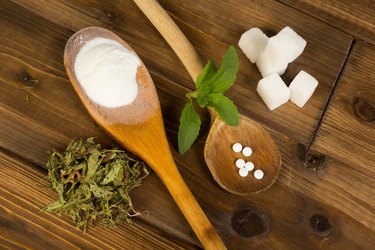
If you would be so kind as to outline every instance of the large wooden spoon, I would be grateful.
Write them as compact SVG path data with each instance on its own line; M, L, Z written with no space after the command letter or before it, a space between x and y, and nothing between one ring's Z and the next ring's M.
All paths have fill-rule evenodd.
M144 160L154 170L164 183L194 231L204 248L209 249L226 249L223 243L215 230L186 185L178 171L171 154L164 130L161 111L157 94L152 80L148 72L143 63L139 67L137 73L138 94L135 100L131 104L115 108L107 108L97 104L88 98L76 77L74 66L76 57L80 49L90 40L99 37L111 39L117 41L129 50L133 51L128 44L124 42L121 38L108 30L97 27L91 27L82 30L74 34L66 44L64 56L64 62L69 78L81 100L88 111L97 123L110 135L123 146Z
M226 190L232 193L240 195L245 195L262 191L270 187L277 179L281 163L281 159L280 154L275 144L267 131L260 125L254 121L240 114L240 125L236 127L226 126L213 109L209 108L211 119L211 128L206 141L204 152L205 160L215 181ZM194 82L195 82L203 67L200 59L196 51L188 40L167 13L159 4L156 0L133 0L162 35L183 63ZM238 170L235 166L235 162L239 157L254 163L256 169L261 169L264 173L263 179L259 180L250 175L245 178L239 176ZM231 146L238 141L243 145L250 146L253 150L253 154L249 157L245 157L240 153L235 153L231 151Z

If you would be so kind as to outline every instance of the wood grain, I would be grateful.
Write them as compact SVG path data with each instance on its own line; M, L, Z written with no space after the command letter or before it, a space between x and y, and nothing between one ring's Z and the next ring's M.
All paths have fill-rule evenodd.
M208 1L175 1L161 0L161 4L169 13L201 56L204 62L213 57L217 64L221 59L229 45L236 45L242 33L252 27L260 27L270 36L275 34L285 26L290 25L309 42L303 55L290 65L283 78L288 84L302 68L318 78L320 84L313 97L302 110L292 103L287 104L272 112L268 110L256 92L256 85L262 76L251 62L240 52L240 72L238 76L236 85L228 92L228 96L234 99L242 114L251 118L302 143L308 143L314 132L334 84L347 55L352 40L351 37L311 17L281 3L272 0L250 3L246 0L238 1L216 1L212 4ZM19 0L12 0L18 4L34 11L49 20L72 30L76 31L87 26L87 24L109 28L117 32L140 56L149 70L158 72L164 76L189 88L194 86L185 69L169 46L132 1L125 1L117 0L107 4L97 0L83 1L62 1L56 4L46 0L31 1ZM74 14L74 21L69 17ZM77 14L80 18L76 22Z
M328 23L331 25L352 35L375 44L375 2L372 0L361 0L357 1L345 0L317 1L301 0L279 0L285 3Z
M1 147L25 156L26 158L43 167L47 157L47 151L52 149L63 150L69 141L75 137L83 137L98 135L98 141L105 146L114 146L113 141L102 131L96 126L81 104L65 74L64 78L58 77L60 69L64 70L62 63L45 64L44 60L48 57L57 62L62 61L62 54L66 41L72 33L56 25L50 23L45 26L50 27L50 34L43 32L34 37L33 32L45 24L46 20L19 8L15 18L21 21L23 16L26 23L35 29L32 30L24 28L20 25L13 25L7 20L2 20L1 24L4 30L13 30L19 37L11 40L4 40L1 47L2 57L6 63L1 75L1 130ZM163 216L156 216L152 224L174 235L179 235L186 240L193 241L192 232L180 213L176 213L176 206L165 212L163 202L159 201L155 207L156 213ZM173 87L166 78L156 75L155 79L165 83L158 86L162 88L161 96L183 96L186 92L183 87ZM62 33L65 38L65 42L60 44L60 49L46 50L43 45L39 50L21 51L28 47L32 48L42 44L47 44L46 48L60 41ZM151 194L165 198L168 202L173 203L166 190L161 188L161 183L155 175L154 190L162 190L167 194L162 196L159 192L151 192ZM26 73L34 79L38 79L39 83L33 87L24 87L24 78L17 77L21 73ZM176 98L171 100L165 98L165 108L182 105L182 101ZM177 111L173 109L170 113L175 120L167 118L167 123L176 127ZM173 223L164 224L160 227L160 219L170 218ZM26 46L19 48L20 41L25 41ZM189 239L184 235L190 234ZM173 94L168 94L171 90Z
M373 59L375 55L375 47L369 44L358 42L354 46L351 54L341 76L321 125L317 133L312 149L331 156L348 165L357 166L359 171L374 176L375 172L375 74L374 70L375 64Z
M192 247L181 242L176 244L173 239L168 239L160 236L157 230L149 229L141 222L137 221L130 226L122 226L117 229L106 229L98 227L89 230L88 233L83 233L72 225L70 218L66 216L58 216L51 214L39 212L41 209L56 199L56 194L51 190L47 188L48 184L45 171L38 169L27 163L8 156L0 152L0 176L2 181L0 185L0 236L5 242L14 243L20 247L39 249L43 248L64 249L106 249L110 248L133 249L183 249ZM4 243L0 242L0 246Z
M251 246L263 249L272 248L302 247L306 244L317 246L322 244L326 247L344 247L357 248L366 245L370 246L375 242L371 236L373 232L366 230L364 226L337 210L315 202L298 192L293 191L279 182L273 187L264 193L252 196L245 200L224 192L215 197L222 201L210 212L214 213L220 213L221 223L228 226L221 228L227 232L222 234L230 244L230 249L244 249ZM75 236L78 231L72 226L69 218L39 213L39 209L53 200L56 196L46 188L45 172L1 154L0 174L2 179L8 184L1 184L1 197L6 197L6 201L0 203L15 213L19 213L20 220L24 221L23 227L14 229L17 233L4 237L9 241L23 242L23 239L16 238L25 226L38 229L29 229L35 233L35 237L39 236L39 231L45 237L43 230L47 228L51 232L65 238L65 241L54 242L57 246L64 242L83 248L87 241L93 243L102 248L104 244L115 247L120 247L126 234L134 234L134 230L142 234L143 227L137 230L138 219L135 220L135 228L128 233L123 227L115 231L98 228L93 229L81 239L81 235ZM265 215L273 224L263 237L248 238L236 237L231 230L231 224L233 208L237 210L250 209L260 215ZM315 214L321 214L328 218L332 228L330 232L322 237L319 233L314 231L310 224L310 217ZM202 181L187 173L186 177L192 185ZM293 241L285 241L284 237L289 237L291 232L295 236ZM137 237L133 235L131 240L137 250ZM144 195L145 190L135 189L139 194ZM110 232L112 236L109 240L106 235ZM204 199L205 203L211 203L210 199ZM155 187L150 188L149 192L155 191ZM26 212L28 220L24 219ZM19 212L18 206L23 208ZM25 239L29 236L24 234ZM139 202L135 204L145 204ZM275 208L270 210L269 207Z
M103 248L111 244L115 248L122 248L124 243L145 240L144 246L191 248L199 244L165 188L154 173L147 178L142 186L134 191L132 196L136 209L150 212L135 220L139 227L135 233L122 228L115 231L96 228L82 239L74 236L76 231L67 217L39 214L39 210L55 197L39 185L45 183L44 172L26 162L11 164L20 161L14 154L20 156L42 168L48 154L44 152L54 148L62 151L72 138L98 135L97 141L108 147L117 145L94 124L71 87L64 70L62 57L65 43L75 30L94 24L112 28L127 40L142 58L148 68L155 83L161 103L168 139L175 150L179 115L184 104L183 97L192 83L179 60L157 32L130 1L123 2L124 8L118 8L118 2L82 1L67 2L63 1L21 1L17 2L33 11L7 1L1 1L0 29L0 54L2 65L0 72L0 146L7 154L1 153L0 159L7 159L0 170L2 194L1 212L15 209L19 215L0 216L5 225L17 220L22 222L9 237L0 236L0 244L10 248L22 248L25 240L22 236L24 226L43 235L46 230L55 235L53 228L62 228L57 237L68 239L60 242L64 245L86 246L92 242ZM371 249L374 244L374 175L359 171L357 166L340 163L330 158L325 164L304 166L300 161L300 150L295 138L310 138L310 126L299 129L302 119L297 121L284 131L278 123L271 121L274 116L264 110L263 105L247 82L257 72L243 57L240 79L231 95L239 99L239 108L273 129L268 129L280 149L283 160L280 176L272 188L260 194L241 197L230 194L219 187L211 177L203 159L204 137L209 124L208 113L202 113L204 128L198 141L184 157L172 152L181 174L213 224L230 249L300 249L304 248L353 249ZM308 58L299 58L308 65L311 57L320 58L321 62L313 62L316 72L324 72L322 79L334 80L346 53L347 44L351 42L346 35L290 7L271 1L259 1L251 5L259 14L269 13L258 18L247 18L251 13L249 4L236 16L232 12L239 9L231 1L225 9L223 1L212 3L201 1L197 3L211 8L201 8L194 2L181 1L181 5L162 1L163 6L167 8L184 31L194 31L197 35L191 36L200 53L206 60L212 53L217 60L229 44L250 25L257 25L272 34L287 23L299 26L297 31L313 40L314 50L306 51ZM302 111L304 118L310 117L309 111L322 112L318 103L329 96L324 90L312 100L312 108ZM320 31L333 33L327 39L328 49L321 41ZM150 238L143 235L142 230L150 233L159 243L149 243ZM313 218L320 218L324 227L318 227ZM302 65L297 62L292 77ZM313 27L309 30L303 29L310 21ZM34 85L30 79L38 79L39 83ZM135 34L128 25L137 27ZM297 135L286 137L296 130ZM242 218L249 223L239 224ZM324 222L324 218L328 220L330 228ZM346 41L344 46L338 39ZM44 220L38 216L48 216ZM4 184L9 188L4 191Z
M299 71L303 69L315 76L320 83L314 95L302 110L290 102L276 110L269 111L256 92L256 86L261 76L255 65L250 62L237 46L240 56L240 69L235 86L228 91L228 96L232 97L238 106L241 113L255 120L304 144L308 143L314 132L330 93L346 57L351 43L350 37L312 18L284 5L272 0L268 1L217 1L213 4L207 1L180 1L160 0L161 4L168 10L176 22L204 59L213 58L220 62L221 57L229 44L236 45L242 33L253 27L259 27L269 36L273 36L284 27L289 25L307 41L306 49L298 59L289 65L287 71L282 77L288 85Z

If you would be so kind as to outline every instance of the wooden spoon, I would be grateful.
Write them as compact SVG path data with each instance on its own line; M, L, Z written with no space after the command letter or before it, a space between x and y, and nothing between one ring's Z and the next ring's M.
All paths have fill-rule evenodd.
M199 205L186 185L178 171L169 148L164 129L159 101L153 82L148 72L143 63L139 67L137 73L138 94L135 100L131 104L115 108L107 108L91 101L84 91L76 77L74 66L76 57L80 49L89 41L95 38L100 37L115 40L131 51L133 51L130 46L119 37L108 30L97 27L90 27L77 32L69 40L66 45L64 55L64 62L69 78L85 107L96 122L100 126L120 144L144 160L157 174L166 186L205 249L226 249L222 241Z
M260 192L270 187L277 179L281 163L281 159L280 154L275 144L267 131L260 125L254 121L240 114L240 124L236 127L227 126L213 109L209 108L211 119L211 128L207 138L204 150L205 160L215 181L226 190L232 193L240 195L246 195L252 193ZM197 77L203 69L201 61L197 53L191 44L167 13L158 3L156 0L133 0L165 39L175 52L186 68L195 83ZM248 174L251 175L257 169L261 169L264 173L263 179L259 180L255 179L254 176L240 177L234 162L239 158L243 158L246 161L250 161L254 163L255 169ZM234 153L231 148L235 142L239 142L245 146L250 146L253 150L253 154L249 157L242 156L242 153Z

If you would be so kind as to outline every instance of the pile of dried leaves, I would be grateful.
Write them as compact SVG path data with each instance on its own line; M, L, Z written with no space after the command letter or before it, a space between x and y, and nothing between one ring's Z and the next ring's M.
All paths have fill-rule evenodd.
M140 214L133 209L131 200L129 196L129 191L135 187L141 185L141 180L149 174L144 163L131 158L123 151L115 149L109 150L105 149L101 149L100 145L95 143L93 138L89 138L85 140L76 140L71 142L64 153L60 153L53 150L47 163L48 173L52 187L58 193L59 199L47 206L43 211L60 213L62 212L70 215L76 225L84 231L87 230L88 225L98 224L107 227L116 227L125 222L131 223L131 217Z

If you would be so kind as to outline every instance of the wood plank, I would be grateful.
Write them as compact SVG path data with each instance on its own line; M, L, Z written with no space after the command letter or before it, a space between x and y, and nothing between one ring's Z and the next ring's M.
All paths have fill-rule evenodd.
M285 3L304 12L328 23L333 26L357 37L375 44L375 3L371 0L361 0L357 1L345 0L316 1L302 0L279 0Z
M375 64L373 59L375 55L375 46L371 45L367 43L357 42L354 46L351 54L341 76L325 115L311 148L315 150L331 156L349 165L357 166L358 171L374 176L375 171L375 83L373 80L375 76L374 68Z
M9 19L3 19L0 26L6 35L0 36L1 42L0 55L3 61L0 79L2 83L0 87L1 102L8 105L4 110L4 127L11 127L17 130L16 134L21 135L26 126L39 140L29 138L22 142L19 136L13 136L6 133L6 129L0 131L2 137L7 139L0 141L1 147L8 148L18 144L17 149L12 148L22 155L29 156L21 149L34 148L32 144L39 143L40 147L38 159L29 159L36 163L44 164L40 159L46 159L45 152L51 149L44 145L51 144L45 141L45 133L57 136L52 143L56 149L62 150L71 139L78 136L85 137L95 134L99 135L99 140L104 143L109 141L104 133L94 125L91 118L85 110L73 89L66 75L62 60L63 49L67 40L72 32L60 26L48 22L49 32L43 28L39 32L39 27L43 27L46 21L34 14L25 11L20 13L9 11ZM184 96L187 91L184 87L175 86L166 78L155 71L152 75L155 82L161 82L157 87L161 98L172 95L176 97ZM165 97L163 111L167 114L164 121L174 128L178 128L178 116L180 111L172 107L182 107L184 100L176 98L171 100ZM6 119L7 113L17 112L30 114L26 118ZM59 128L64 133L55 134L49 128ZM34 86L28 86L33 78L40 82ZM43 121L42 117L52 117ZM8 40L7 35L14 38ZM25 29L27 24L31 28ZM60 127L61 123L67 126ZM18 20L15 24L12 20ZM14 32L14 34L7 33Z
M254 247L263 249L276 248L303 248L307 245L315 248L322 245L328 248L365 248L374 245L372 222L374 211L374 203L373 196L366 197L361 194L373 191L373 177L363 178L363 174L356 176L365 180L362 184L356 181L355 189L347 190L347 185L353 181L349 167L342 176L338 176L340 169L346 167L333 161L328 163L327 174L323 178L319 178L308 170L297 166L295 147L295 141L276 131L270 130L283 154L283 165L280 177L272 188L260 194L247 197L235 196L226 192L215 183L209 173L202 156L204 135L187 155L181 156L174 152L174 156L186 182L230 249L243 249ZM107 146L117 145L100 130L92 126L91 119L83 108L67 80L59 57L62 53L64 42L71 34L70 30L54 24L17 6L6 18L1 20L0 25L13 39L5 39L1 36L0 56L6 70L0 71L0 107L2 116L0 118L0 147L27 158L40 166L44 164L46 156L45 151L54 147L61 151L71 138L99 134L98 141ZM174 237L178 244L185 242L198 244L191 230L166 190L155 175L151 174L145 181L143 186L134 192L134 202L139 211L148 210L150 215L138 219L136 223L144 221L146 230L155 230L166 238ZM152 77L155 81L165 117L167 134L175 150L176 135L179 113L183 106L182 97L188 90L163 73L150 61ZM241 210L248 208L262 216L254 216L259 228L251 228L243 232L255 237L242 237L232 227L232 217ZM17 181L11 181L11 190L18 194L35 208L46 206L47 200L34 200L40 190L28 191L33 185L23 185ZM328 219L332 227L331 232L323 236L311 228L311 217L316 213L321 214ZM41 177L31 174L27 163L18 167L18 175L13 170L8 174L13 180L28 178L39 184ZM36 79L41 79L38 87L26 87L17 76L22 68ZM259 222L263 217L270 221L270 231ZM57 225L63 222L70 226L69 219L59 218ZM47 45L42 47L43 41L58 48L53 50ZM205 115L205 131L207 131L207 113ZM108 239L103 238L102 241L107 244ZM16 24L9 20L18 19ZM24 25L28 20L29 29ZM7 3L9 8L13 8L11 3ZM40 27L48 27L39 32ZM28 48L38 48L39 52ZM24 96L29 95L29 102ZM12 204L19 204L19 199ZM163 57L159 60L170 60ZM255 221L250 220L249 226Z
M369 175L360 171L357 167L350 164L346 165L328 157L325 161L321 161L317 160L317 164L312 163L305 165L296 156L299 150L294 149L282 150L283 160L283 169L278 181L288 186L293 190L297 190L310 198L314 199L327 205L339 210L367 227L372 231L375 231L375 226L373 222L375 218L375 175ZM285 145L285 141L280 143Z
M217 227L224 231L230 228L230 218L235 209L238 209L238 203L245 207L250 205L263 209L269 213L274 209L277 210L275 217L271 221L276 224L275 220L287 221L291 220L300 212L294 210L289 211L290 207L284 208L280 207L283 202L278 199L271 201L275 197L282 199L288 197L290 190L284 187L286 193L269 193L261 198L262 196L250 197L247 201L239 197L233 198L222 190L214 183L204 167L204 162L202 157L197 157L203 148L203 144L199 142L199 149L195 147L189 155L179 158L175 155L180 167L183 171L184 176L196 195L200 202L205 205L205 209L214 214L209 217L214 219ZM144 186L135 193L134 201L141 210L149 210L151 215L146 220L159 224L161 228L167 230L169 226L180 233L186 231L187 226L165 189L161 187L159 182L154 176L152 179L148 178ZM371 216L374 210L362 209L353 209L353 205L357 206L359 205L351 200L352 196L348 196L344 193L338 201L337 194L341 194L350 181L345 181L330 191L328 197L321 195L327 192L326 188L319 189L323 191L315 194L316 198L323 202L332 199L331 203L338 209L342 209L341 206L345 207L345 211L362 223L367 224L371 221ZM289 171L294 172L294 167L285 168L285 164L278 182L287 184L292 190L299 189L305 193L305 189L312 191L318 188L313 185L306 187L306 183L310 178L309 174L303 179L298 176L294 178L290 178L291 174ZM284 145L283 156L288 155L289 158L283 159L286 164L289 162L293 163L293 143L287 148L288 142L280 140L277 145ZM215 202L207 198L207 193L200 190L206 190L213 194L220 194L221 198ZM353 197L358 193L362 192L364 186L371 187L372 180L367 183L363 183L362 188L354 189ZM225 205L228 198L233 204L234 200L236 205L228 211L228 205ZM301 204L305 198L301 199L289 201L293 204ZM281 238L279 242L267 242L272 246L282 243ZM223 203L224 209L215 203ZM206 184L207 180L211 180L210 187ZM225 224L222 223L223 217L227 219ZM31 135L27 134L20 139L22 139ZM328 182L337 183L336 179ZM225 217L221 212L226 210ZM335 172L332 176L337 176L337 170ZM173 217L173 224L169 221ZM51 142L47 146L52 147ZM331 184L325 187L331 188ZM293 223L289 226L294 228ZM164 210L160 211L162 205ZM193 237L192 235L188 233L189 237ZM279 186L274 188L278 190ZM179 223L175 223L176 219ZM145 198L145 193L148 194ZM344 219L350 221L350 219Z
M120 249L192 249L192 246L183 242L179 242L174 239L168 239L157 230L145 227L144 223L137 221L130 226L122 226L117 229L110 229L97 227L89 229L87 233L83 233L72 225L70 218L46 213L39 213L42 208L56 199L56 194L47 188L48 184L46 177L46 172L36 168L29 164L8 156L0 152L0 176L2 181L0 185L0 234L2 239L6 242L13 243L21 247L37 249L106 249L111 248Z
M241 34L252 27L260 27L267 35L272 36L284 27L289 25L307 40L307 46L303 54L294 62L289 65L287 71L282 77L288 85L299 71L303 69L315 76L320 83L313 97L302 110L290 102L274 111L269 111L255 91L257 83L261 78L260 74L239 49L241 66L236 85L228 93L237 103L242 113L281 133L302 143L308 143L317 125L328 97L346 57L351 43L351 38L339 31L300 12L274 1L260 1L250 2L245 0L237 1L216 1L212 4L208 1L178 1L162 0L161 2L174 18L205 59L212 57L218 59L219 55L223 53L228 44L237 44ZM205 39L206 36L213 39Z
M105 146L115 146L114 142L102 131L93 125L92 120L82 106L66 76L59 78L61 64L45 64L44 61L46 57L55 58L63 51L64 44L62 43L60 49L53 52L42 47L38 50L22 51L23 48L33 48L40 44L54 44L61 39L62 33L67 39L72 33L59 26L47 23L46 27L50 27L50 33L44 32L37 36L33 37L34 32L47 21L25 10L20 16L25 16L25 20L30 20L29 24L31 29L25 30L19 25L12 25L8 23L0 22L4 30L14 30L18 37L3 43L0 49L4 65L1 77L0 105L1 113L0 146L25 157L38 165L43 166L47 157L47 152L53 148L63 150L71 139L78 137L84 137L98 135L98 142ZM184 219L175 207L169 210L164 210L164 203L156 202L155 210L157 219L149 220L155 228L167 228L166 233L196 243L194 235ZM171 85L165 78L154 74L153 79L164 81L164 85L159 86L159 96L174 96L174 99L166 98L163 102L163 110L167 111L176 105L182 107L183 103L175 96L183 96L186 92L184 88ZM157 197L167 197L171 205L175 204L157 177L153 175L151 182L154 190L151 194ZM25 72L33 78L40 80L36 87L27 87L23 84L24 80L18 75ZM173 110L168 114L173 115L174 119L168 119L166 123L176 128L177 120L177 111ZM27 46L20 48L16 47L22 41L27 41ZM159 223L165 218L171 222L165 223Z
M361 224L339 211L313 201L297 191L293 191L278 181L271 189L258 195L252 195L245 200L221 190L216 197L220 201L214 209L208 209L208 213L212 216L216 213L220 213L221 224L220 228L222 236L227 243L230 249L244 249L248 247L271 248L301 248L307 244L314 246L323 245L328 248L350 247L355 248L369 246L375 242L371 235L373 231L368 230ZM40 213L40 209L57 197L52 191L45 188L47 184L45 173L29 164L0 153L0 176L3 181L0 185L0 201L2 213L0 220L4 227L0 227L2 237L9 242L14 242L18 245L30 247L93 248L93 244L99 248L112 248L140 249L144 247L156 247L166 249L170 247L178 247L167 240L168 236L163 233L145 230L138 218L131 228L124 226L116 230L106 229L96 227L85 234L81 234L71 223L70 219L56 215ZM231 225L233 213L243 209L249 209L267 217L271 222L271 227L265 236L255 239L239 237L231 230ZM316 214L321 214L328 218L332 229L324 237L313 230L310 224L310 217ZM199 186L198 182L203 181L186 172L185 177L191 185ZM30 238L39 239L33 242L34 246L27 243ZM205 205L213 201L206 198L201 204ZM143 194L153 192L148 188L141 193ZM190 249L189 245L181 245L186 249ZM198 197L206 194L201 192ZM140 193L141 188L135 190ZM8 225L12 224L11 231ZM288 202L288 206L283 205Z
M218 63L229 44L237 44L240 36L243 32L252 27L260 27L269 35L273 35L286 25L290 25L308 41L308 45L303 55L289 66L282 79L289 83L302 68L314 75L321 82L314 96L302 110L292 103L287 104L272 112L268 110L256 92L256 83L262 78L255 66L250 63L244 54L240 53L240 61L241 67L237 82L228 93L235 101L242 113L306 145L311 139L334 84L347 55L351 42L351 37L323 23L281 3L269 0L250 4L246 1L193 1L174 1L164 0L160 3L167 9L205 61L209 58L214 58ZM59 1L57 5L46 0L31 1L19 0L12 0L18 4L38 13L47 19L72 30L76 31L90 24L109 28L115 31L129 43L141 57L149 69L157 71L164 76L189 88L193 88L193 83L182 65L167 44L138 9L132 1L113 1L109 4L97 0L85 1ZM275 13L267 16L263 13Z

